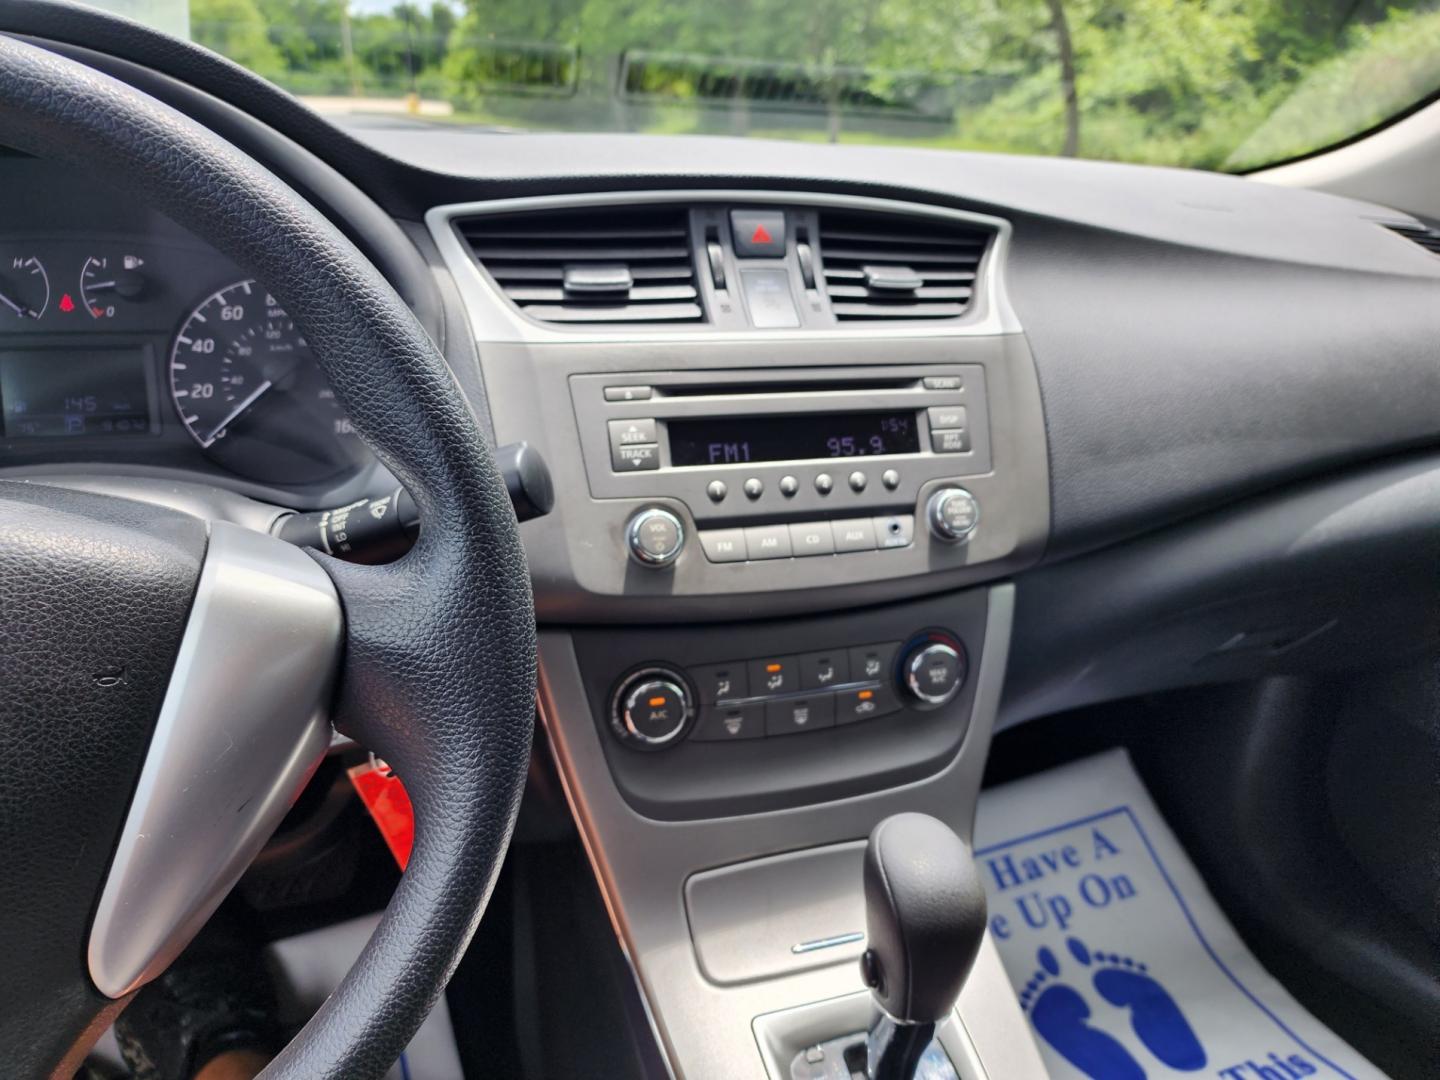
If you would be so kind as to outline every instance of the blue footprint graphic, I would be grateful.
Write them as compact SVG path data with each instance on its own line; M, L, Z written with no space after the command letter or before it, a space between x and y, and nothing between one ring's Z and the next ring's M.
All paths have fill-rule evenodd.
M1197 1037L1172 996L1149 974L1144 964L1112 953L1092 952L1077 938L1072 937L1067 940L1069 951L1082 966L1097 968L1093 977L1094 988L1109 1004L1129 1010L1135 1034L1155 1058L1172 1069L1190 1071L1200 1070L1206 1065L1207 1056Z
M1088 1025L1091 1009L1083 997L1066 983L1051 981L1060 974L1060 962L1049 948L1041 947L1037 955L1040 966L1020 994L1021 1007L1029 1012L1036 1030L1065 1060L1094 1080L1145 1080L1145 1072L1121 1043L1106 1033Z

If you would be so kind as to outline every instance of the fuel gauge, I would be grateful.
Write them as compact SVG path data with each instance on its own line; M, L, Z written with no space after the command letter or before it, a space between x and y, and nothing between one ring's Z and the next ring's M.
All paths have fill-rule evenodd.
M41 261L35 256L17 255L5 262L0 262L0 309L0 319L4 318L7 311L17 317L24 319L39 319L48 307L50 296L50 287L47 273Z
M124 303L141 299L145 291L146 280L140 269L144 266L144 259L135 255L128 254L117 257L91 255L83 264L79 289L84 308L96 319L109 319L115 316Z

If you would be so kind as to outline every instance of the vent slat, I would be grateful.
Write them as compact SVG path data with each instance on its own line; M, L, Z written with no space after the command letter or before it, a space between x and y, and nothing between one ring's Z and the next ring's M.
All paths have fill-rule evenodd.
M862 285L833 285L826 288L831 299L868 299L874 302L906 303L915 299L926 300L968 300L971 295L971 289L964 287L924 286L911 292L891 293L869 289Z
M459 225L475 257L507 298L532 319L562 324L700 322L706 320L694 269L687 210L674 206L610 207L606 206L479 217Z
M590 303L614 305L614 297L599 294L593 302L580 295L566 293L565 289L540 286L516 286L505 290L510 298L517 302L551 302L579 306ZM631 287L626 298L633 304L680 300L692 300L698 297L696 289L690 285Z
M964 314L972 300L979 266L992 237L989 231L957 222L924 221L893 214L857 212L822 212L819 225L821 277L836 320L890 320L953 319Z
M522 310L533 318L550 322L577 323L612 322L610 323L697 321L704 316L699 304L657 304L612 306L550 305L522 305Z

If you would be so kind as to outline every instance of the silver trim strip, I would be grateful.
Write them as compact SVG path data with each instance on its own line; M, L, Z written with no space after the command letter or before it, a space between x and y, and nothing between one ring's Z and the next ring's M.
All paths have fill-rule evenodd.
M286 542L224 522L214 522L192 609L136 791L91 930L87 959L92 980L103 994L118 999L161 973L200 929L283 818L330 745L328 708L343 637L343 618L338 596L328 576L310 556Z
M805 941L792 945L790 950L792 954L801 955L864 940L865 936L864 932L857 931L824 938Z
M461 293L475 339L480 342L583 343L642 341L646 343L832 341L842 336L847 339L969 336L1020 333L1021 327L1006 294L1004 273L1012 227L1004 218L907 201L825 193L735 188L706 190L670 189L604 192L491 200L439 206L427 211L424 220ZM848 324L831 329L772 331L717 331L712 328L669 329L617 327L609 331L559 329L528 318L503 297L467 250L454 224L457 219L517 211L642 204L647 202L696 203L728 202L854 209L927 216L994 229L996 236L982 264L980 297L985 309L979 318L950 325L938 319L918 326L894 321L862 326Z

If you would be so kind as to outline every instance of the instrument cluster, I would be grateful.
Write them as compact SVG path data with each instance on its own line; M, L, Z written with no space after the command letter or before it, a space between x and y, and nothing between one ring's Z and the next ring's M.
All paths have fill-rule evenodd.
M303 333L278 299L226 257L159 216L130 208L114 215L131 229L74 231L40 219L18 221L0 213L0 415L0 468L86 461L191 469L286 489L341 486L373 463L319 368Z

